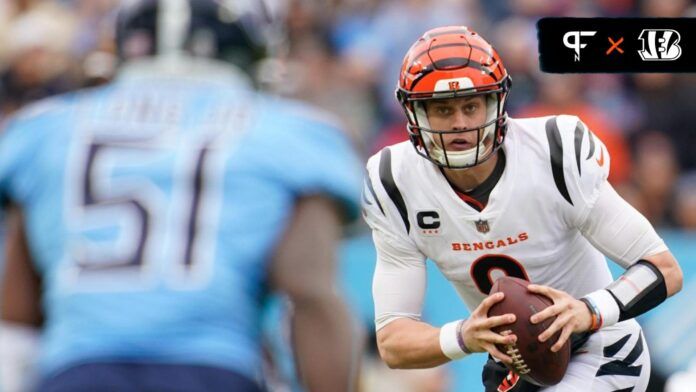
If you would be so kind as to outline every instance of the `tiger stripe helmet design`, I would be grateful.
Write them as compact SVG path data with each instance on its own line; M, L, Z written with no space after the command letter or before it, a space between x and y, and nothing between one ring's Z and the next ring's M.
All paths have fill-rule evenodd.
M511 80L497 52L488 42L475 32L464 26L449 26L429 30L411 46L403 61L396 96L406 113L410 139L419 155L442 167L453 168L469 168L484 162L494 154L502 144L505 136L507 115L505 109L505 101L511 86ZM483 95L486 100L486 120L484 124L472 128L452 130L436 130L430 128L425 109L426 101L474 96ZM477 132L478 137L476 146L464 151L447 151L444 147L443 134Z

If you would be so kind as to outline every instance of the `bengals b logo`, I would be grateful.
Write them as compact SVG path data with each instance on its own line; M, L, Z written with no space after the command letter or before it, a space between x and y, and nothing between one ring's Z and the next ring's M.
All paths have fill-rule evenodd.
M681 55L681 48L678 44L680 40L680 35L676 30L668 29L644 29L638 37L642 42L643 49L638 51L643 61L672 61L678 59Z

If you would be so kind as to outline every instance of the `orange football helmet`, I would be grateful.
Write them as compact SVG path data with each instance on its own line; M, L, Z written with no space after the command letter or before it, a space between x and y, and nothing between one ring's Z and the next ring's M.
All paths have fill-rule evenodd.
M511 86L511 80L497 52L488 42L475 32L464 26L449 26L432 29L428 31L411 46L404 59L396 92L396 96L406 113L408 120L408 130L411 142L420 155L442 167L453 168L467 168L480 164L492 156L501 146L505 136L507 115L505 109L505 101ZM425 103L430 100L459 98L474 95L484 95L486 99L486 120L484 124L473 128L451 130L436 130L430 128L425 109ZM477 142L475 147L462 151L447 151L444 147L443 134L463 133L466 132L477 132Z

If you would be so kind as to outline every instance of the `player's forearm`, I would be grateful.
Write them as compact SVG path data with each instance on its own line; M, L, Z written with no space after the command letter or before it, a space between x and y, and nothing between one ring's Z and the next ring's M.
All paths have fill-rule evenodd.
M358 337L355 324L351 318L346 305L341 298L334 294L330 293L320 299L295 301L292 322L292 332L298 369L301 377L309 391L348 391L353 389L362 342Z
M405 318L401 318L390 323L377 332L377 341L380 354L385 363L391 368L413 369L418 368L431 368L450 361L442 352L440 345L440 329L423 322Z
M4 255L5 263L0 274L0 318L5 321L38 328L43 325L43 314L41 304L41 279L33 265L29 248L26 237L24 217L19 207L14 206L8 210L6 223L7 231L5 237Z
M657 267L664 277L667 294L667 298L681 291L683 283L683 277L682 270L672 254L668 250L651 256L644 257L644 259L652 263Z
M669 251L664 251L651 256L646 256L629 267L623 275L604 289L597 290L583 297L594 319L600 320L595 327L610 326L617 322L636 317L660 305L665 299L681 290L683 277L680 267Z

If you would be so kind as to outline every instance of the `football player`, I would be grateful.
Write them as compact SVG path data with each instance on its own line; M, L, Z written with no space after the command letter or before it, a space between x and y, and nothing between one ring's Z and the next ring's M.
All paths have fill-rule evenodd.
M21 371L31 360L38 335L38 391L263 391L260 320L264 300L272 289L285 293L292 303L293 344L301 377L309 390L349 391L357 348L353 324L343 299L336 289L334 252L340 235L341 219L359 215L361 168L348 139L329 116L301 103L268 96L254 89L249 72L267 53L264 2L195 0L127 1L117 17L117 48L122 61L117 79L110 85L54 98L29 107L12 120L0 136L0 196L11 205L7 268L4 276L0 336L0 352L2 375Z
M387 147L369 159L364 189L364 216L372 231L378 255L373 284L379 352L388 365L399 369L432 367L482 351L491 355L482 373L486 391L506 390L531 391L540 389L507 372L502 364L511 362L511 357L494 345L515 343L517 336L497 334L490 329L515 321L513 314L487 318L489 307L503 299L503 294L488 295L496 277L507 275L531 281L530 291L549 296L555 304L531 317L534 324L555 316L555 321L538 338L544 342L559 331L554 352L571 338L574 353L563 381L543 391L645 391L650 373L649 355L639 324L634 320L680 290L683 280L679 265L646 219L617 194L607 180L611 157L603 144L579 118L568 115L519 119L508 118L504 107L512 82L496 50L477 33L460 25L429 30L411 47L404 59L396 94L406 113L410 140ZM426 258L432 259L471 311L471 316L437 327L421 321L421 307L425 290ZM605 254L627 270L614 282L605 260Z

